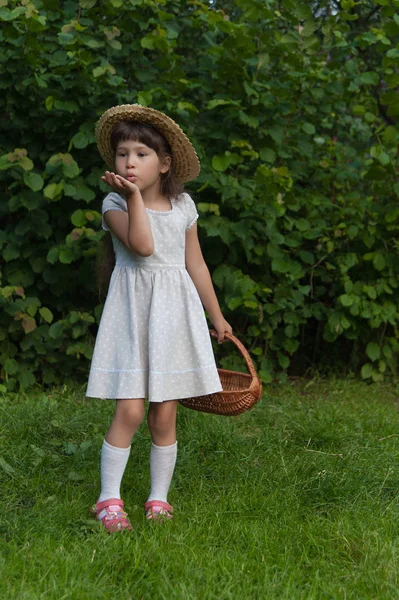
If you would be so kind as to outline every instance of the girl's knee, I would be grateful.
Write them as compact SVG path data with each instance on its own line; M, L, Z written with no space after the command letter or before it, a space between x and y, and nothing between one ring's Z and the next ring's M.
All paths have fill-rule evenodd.
M145 411L144 404L144 400L138 399L125 399L123 400L118 400L116 409L115 418L122 421L124 425L126 425L133 429L137 429L140 425L143 420Z
M147 419L149 428L151 432L155 432L162 435L168 433L175 428L176 422L176 406L162 406L164 405L156 406L151 405L149 410Z

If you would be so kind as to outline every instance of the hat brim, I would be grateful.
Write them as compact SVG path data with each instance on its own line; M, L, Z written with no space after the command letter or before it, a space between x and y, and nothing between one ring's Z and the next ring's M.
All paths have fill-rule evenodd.
M175 177L180 184L195 179L200 171L200 162L193 146L178 124L166 115L154 109L136 104L128 104L113 107L107 110L98 121L95 128L95 132L98 149L103 159L110 168L114 169L114 164L115 155L111 145L111 133L114 125L122 121L136 121L152 125L166 138L171 148Z

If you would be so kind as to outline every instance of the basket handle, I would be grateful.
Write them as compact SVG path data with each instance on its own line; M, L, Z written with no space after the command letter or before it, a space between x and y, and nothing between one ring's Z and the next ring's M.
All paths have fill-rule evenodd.
M259 379L254 366L251 358L248 352L245 347L238 338L231 334L225 331L224 335L227 339L231 341L237 346L244 358L252 379ZM214 337L218 336L217 330L211 329L210 334Z

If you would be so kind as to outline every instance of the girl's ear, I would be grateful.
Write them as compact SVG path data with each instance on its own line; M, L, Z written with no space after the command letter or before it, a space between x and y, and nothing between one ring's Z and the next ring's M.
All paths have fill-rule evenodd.
M163 174L168 172L170 168L171 164L171 157L169 156L167 156L161 161L161 165L160 172L163 173Z

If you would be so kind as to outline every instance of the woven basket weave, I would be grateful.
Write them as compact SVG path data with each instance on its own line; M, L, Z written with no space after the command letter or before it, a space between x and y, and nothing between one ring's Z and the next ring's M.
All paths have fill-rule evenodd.
M178 401L185 407L199 411L228 416L232 416L240 414L251 408L259 401L262 395L262 383L256 372L250 356L243 344L232 334L225 333L225 338L233 342L240 351L244 358L250 374L222 369L218 369L219 375L223 391L196 397L182 399ZM211 335L217 336L216 330L210 330Z

